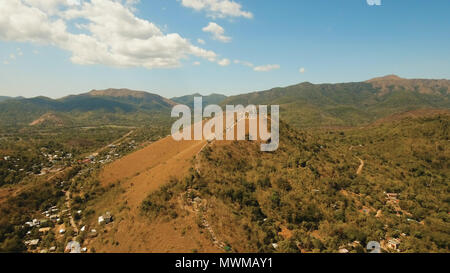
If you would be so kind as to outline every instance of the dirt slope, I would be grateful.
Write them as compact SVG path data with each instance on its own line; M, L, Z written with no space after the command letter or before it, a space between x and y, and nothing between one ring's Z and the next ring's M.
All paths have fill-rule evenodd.
M206 145L207 141L176 141L169 136L106 166L101 173L100 180L103 186L117 185L118 190L114 190L107 194L102 201L97 204L94 209L97 213L111 212L116 220L101 231L98 237L88 242L88 246L99 252L189 252L193 251L206 252L215 252L219 251L207 237L201 233L196 224L194 215L167 221L152 222L140 214L140 206L142 202L149 194L168 182L173 177L183 179L192 166L193 157ZM96 222L92 221L91 226L97 226ZM187 228L189 232L181 232Z

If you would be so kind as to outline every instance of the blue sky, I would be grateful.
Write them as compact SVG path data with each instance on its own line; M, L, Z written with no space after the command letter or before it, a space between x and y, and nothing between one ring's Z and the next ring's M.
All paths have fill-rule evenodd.
M177 96L199 92L203 94L218 93L229 95L256 91L308 81L315 83L361 81L388 74L395 74L408 78L450 78L450 0L381 0L381 5L368 5L366 0L282 0L234 0L239 8L218 10L207 3L234 2L229 0L173 0L117 1L124 10L130 12L142 25L142 30L135 34L139 41L130 45L125 54L120 43L129 37L120 29L124 22L118 22L116 28L110 28L111 18L95 19L94 9L81 12L86 1L72 0L52 0L56 6L39 6L40 0L11 0L16 6L6 4L0 0L0 11L13 10L7 14L25 16L40 16L38 20L24 26L12 21L0 21L0 95L29 97L43 95L55 98L86 92L92 89L125 88L148 91L167 97ZM88 42L82 42L79 33L94 37L91 42L100 47L94 51ZM67 29L57 33L52 29L59 29L56 24L61 17ZM162 42L144 41L152 35L162 37ZM111 48L111 54L102 56L101 47ZM91 28L78 27L89 22L97 24ZM92 0L105 5L115 0ZM215 26L205 30L210 23L223 28L223 34ZM73 5L57 4L62 1L75 1ZM198 9L192 8L198 1L205 5ZM73 12L70 16L61 14L68 11ZM47 25L53 28L46 33Z

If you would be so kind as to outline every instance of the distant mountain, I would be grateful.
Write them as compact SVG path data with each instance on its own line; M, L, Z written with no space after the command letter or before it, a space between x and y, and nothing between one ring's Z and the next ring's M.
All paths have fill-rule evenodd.
M0 125L5 126L25 126L30 124L48 114L56 115L59 113L70 119L70 123L82 125L93 124L144 124L153 120L169 119L171 109L175 103L161 96L141 91L136 91L125 89L108 89L106 90L92 90L91 92L79 95L72 95L56 100L45 97L39 97L27 99L18 99L0 102Z
M0 102L3 101L10 99L10 97L4 96L0 96Z
M290 124L299 128L312 127L336 127L357 126L367 124L379 119L408 111L424 109L450 109L450 80L404 79L394 75L385 76L362 82L331 84L313 84L307 82L287 87L229 97L217 94L203 96L203 104L235 105L239 104L246 105L252 104L259 105L280 105L281 109L282 119ZM120 125L148 125L161 122L168 124L172 107L177 104L185 104L193 108L194 97L202 95L196 94L170 99L146 92L123 89L107 89L105 90L93 90L85 94L68 96L60 99L53 99L45 97L7 99L0 102L0 127L13 127L54 125L59 126L76 126L113 124Z
M189 105L187 106L193 107L194 101L194 97L197 97L202 96L203 103L203 107L204 106L212 104L219 104L224 101L227 97L227 96L219 94L212 94L207 96L203 96L199 93L195 93L195 94L172 98L171 100L179 104Z
M21 99L24 97L14 97L4 96L0 96L0 102L13 99Z
M283 88L276 88L265 91L229 97L221 104L257 104L264 105L277 104L281 106L282 119L297 127L348 126L354 126L368 123L392 114L419 109L450 109L450 80L441 80L403 79L394 75L378 78L364 82L332 84L321 84L303 83Z

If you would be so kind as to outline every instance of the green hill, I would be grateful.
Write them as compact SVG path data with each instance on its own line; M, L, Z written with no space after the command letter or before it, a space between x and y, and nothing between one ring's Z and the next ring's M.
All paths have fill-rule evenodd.
M401 252L447 252L450 240L448 218L449 139L450 111L446 113L425 117L395 120L365 127L340 130L322 129L297 130L284 123L280 123L280 148L272 153L261 152L258 143L245 141L223 142L218 141L205 148L196 159L197 171L193 170L184 180L174 181L148 197L142 204L142 211L155 221L169 217L184 217L180 200L203 200L204 205L199 214L199 225L206 233L213 229L216 240L227 243L228 249L238 252L334 252L344 248L351 252L364 252L368 241L386 242L390 238L398 238ZM209 225L204 225L202 221L207 218Z
M332 84L319 84L303 83L283 88L275 88L271 90L229 97L222 104L233 104L280 105L282 119L299 128L326 126L355 126L369 123L383 117L393 114L412 110L433 108L438 109L450 109L450 80L412 80L402 79L396 76L388 76L364 82Z
M136 125L140 125L157 120L170 120L170 110L175 103L158 95L140 91L134 91L126 89L109 89L107 90L94 90L85 94L68 96L57 100L45 97L39 97L27 99L20 99L10 100L6 102L0 102L0 126L25 126L33 122L43 116L49 113L60 114L71 120L71 123L81 125L99 125L110 124L127 125L131 124Z

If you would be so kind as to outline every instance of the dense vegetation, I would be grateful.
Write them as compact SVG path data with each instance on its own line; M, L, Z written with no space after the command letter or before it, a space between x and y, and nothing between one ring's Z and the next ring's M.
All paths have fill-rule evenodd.
M450 81L412 80L397 79L393 81L388 78L384 80L383 78L374 82L343 83L339 84L318 84L304 83L283 88L276 88L266 91L228 97L222 104L229 104L233 105L240 104L246 105L250 104L261 105L280 105L282 118L291 125L298 128L302 128L332 126L336 127L347 126L358 126L362 124L367 124L376 120L393 114L416 109L435 108L441 108L446 109L450 108Z
M233 142L228 145L214 144L203 151L199 160L201 164L200 175L194 171L185 180L169 184L150 196L143 204L143 211L153 218L157 215L180 215L176 197L182 192L194 190L198 196L208 200L208 210L204 212L210 220L218 236L236 251L273 252L335 252L343 248L355 252L363 252L368 241L387 242L389 238L399 239L402 252L448 252L450 243L449 194L449 135L450 115L442 115L433 117L395 121L361 129L335 130L297 131L282 123L280 149L273 153L261 153L256 142ZM399 203L388 201L387 193L398 194ZM365 163L360 175L356 174L361 158Z
M90 126L109 125L147 125L155 122L166 121L170 121L170 110L174 103L160 96L148 93L123 89L119 90L111 89L110 90L94 91L85 94L70 96L56 100L44 97L39 97L27 99L17 99L0 102L0 127L7 128L13 128L19 126L26 126L46 114L51 113L64 125Z

